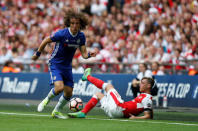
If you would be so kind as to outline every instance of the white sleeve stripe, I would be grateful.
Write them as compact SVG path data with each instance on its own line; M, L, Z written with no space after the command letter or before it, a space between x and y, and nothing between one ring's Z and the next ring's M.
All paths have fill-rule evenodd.
M143 107L146 108L150 108L151 110L152 106L152 101L149 97L145 97L142 101Z
M51 59L50 57L49 61L54 58L54 57L57 53L59 48L60 43L56 43L55 49L51 56Z

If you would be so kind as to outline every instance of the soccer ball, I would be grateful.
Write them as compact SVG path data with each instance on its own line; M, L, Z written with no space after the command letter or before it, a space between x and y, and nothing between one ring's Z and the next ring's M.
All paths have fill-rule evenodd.
M79 111L83 109L83 102L80 98L74 97L76 98L72 98L69 103L69 108L70 110L75 112Z

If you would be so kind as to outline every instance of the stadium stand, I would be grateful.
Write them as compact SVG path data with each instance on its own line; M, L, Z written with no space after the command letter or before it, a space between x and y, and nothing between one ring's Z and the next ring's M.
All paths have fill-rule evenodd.
M83 60L78 50L75 56L84 67L93 67L95 72L122 73L136 73L138 63L143 62L151 64L157 60L167 74L187 74L192 71L198 63L197 61L198 57L198 4L196 0L166 0L168 1L162 0L127 0L123 1L117 0L116 1L110 0L66 0L59 0L55 1L51 0L0 0L0 20L0 63L2 68L6 61L11 60L18 66L20 64L21 71L26 72L48 72L46 61L50 56L53 47L53 43L47 47L41 58L37 63L33 63L30 58L31 57L43 38L52 34L48 34L53 30L54 32L58 29L63 28L63 15L64 11L70 8L77 8L81 11L87 14L90 24L85 32L89 49L90 50L98 50L98 55L94 58L87 60ZM195 75L196 73L189 73Z

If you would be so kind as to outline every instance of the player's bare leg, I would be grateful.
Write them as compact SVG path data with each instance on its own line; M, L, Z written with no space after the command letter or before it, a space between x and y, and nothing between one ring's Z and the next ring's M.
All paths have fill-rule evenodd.
M112 84L106 83L104 84L103 85L103 89L107 92L112 89L114 89L114 86Z

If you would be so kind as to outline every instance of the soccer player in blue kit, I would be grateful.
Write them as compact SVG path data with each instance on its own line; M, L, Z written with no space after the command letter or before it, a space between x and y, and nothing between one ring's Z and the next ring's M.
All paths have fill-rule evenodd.
M32 60L37 60L48 43L54 42L56 43L52 54L51 53L51 57L49 60L49 68L51 85L52 84L55 86L50 91L45 99L39 104L37 109L40 113L50 101L53 97L57 96L59 93L63 92L63 94L59 99L58 103L57 104L52 112L52 116L53 118L57 118L66 119L67 117L63 115L60 111L63 107L70 99L72 95L73 87L73 81L72 68L71 63L76 50L79 47L80 50L83 58L87 59L91 57L95 57L97 53L93 52L88 53L85 45L86 41L86 39L84 33L79 30L85 29L88 23L88 19L85 16L85 15L80 12L73 10L69 10L65 13L64 22L66 28L58 30L53 36L49 36L44 39L40 45L36 53L32 56Z

